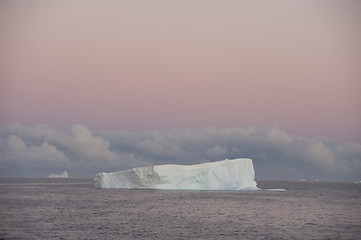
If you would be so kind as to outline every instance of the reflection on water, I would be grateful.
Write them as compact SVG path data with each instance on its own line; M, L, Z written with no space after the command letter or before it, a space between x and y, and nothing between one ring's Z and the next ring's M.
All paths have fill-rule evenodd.
M191 191L157 190L95 189L93 179L0 179L0 239L128 239L132 238L145 239L279 239L358 239L361 235L361 185L352 183L294 182L258 181L258 186L263 189L286 189L286 191Z

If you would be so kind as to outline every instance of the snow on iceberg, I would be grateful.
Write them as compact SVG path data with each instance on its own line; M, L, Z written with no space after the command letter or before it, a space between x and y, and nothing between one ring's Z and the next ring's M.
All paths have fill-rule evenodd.
M196 165L173 165L175 164L135 168L127 170L111 173L98 173L95 179L95 188L130 188L159 189L172 189L195 190L258 190L256 181L254 180L255 174L253 164L251 159L240 158L231 160L227 159L222 161L198 164Z
M67 171L65 171L61 174L51 174L50 173L49 178L68 178L68 174Z

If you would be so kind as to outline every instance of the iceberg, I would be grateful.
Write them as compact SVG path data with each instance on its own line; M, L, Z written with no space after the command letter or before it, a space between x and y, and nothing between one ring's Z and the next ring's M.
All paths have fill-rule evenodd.
M258 190L256 181L254 180L255 174L252 160L245 158L240 158L231 160L227 159L222 161L205 163L193 165L177 165L173 164L134 168L122 171L111 173L102 173L96 174L95 181L95 188L113 188L142 189L168 189L191 190Z
M67 171L62 172L64 173L58 174L51 174L50 173L49 178L68 178L68 174Z

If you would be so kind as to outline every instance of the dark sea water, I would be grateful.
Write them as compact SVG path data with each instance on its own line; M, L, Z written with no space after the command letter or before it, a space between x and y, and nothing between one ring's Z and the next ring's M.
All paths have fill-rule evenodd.
M192 191L156 190L95 189L93 179L0 179L0 239L361 239L361 184L347 183L268 181L258 181L258 186L263 189L276 188L285 188L286 192L267 191Z

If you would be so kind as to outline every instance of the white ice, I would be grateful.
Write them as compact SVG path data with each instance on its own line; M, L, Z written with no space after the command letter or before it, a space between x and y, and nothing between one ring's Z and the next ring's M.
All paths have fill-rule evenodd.
M95 188L134 188L157 189L176 189L199 190L258 190L256 181L254 180L255 174L252 159L240 158L231 160L227 159L222 161L198 164L196 165L162 165L137 168L111 173L99 173L95 179Z
M282 191L282 192L287 190L283 189L264 189L267 191Z
M68 174L67 171L62 172L64 173L58 174L51 174L50 173L49 178L68 178Z

